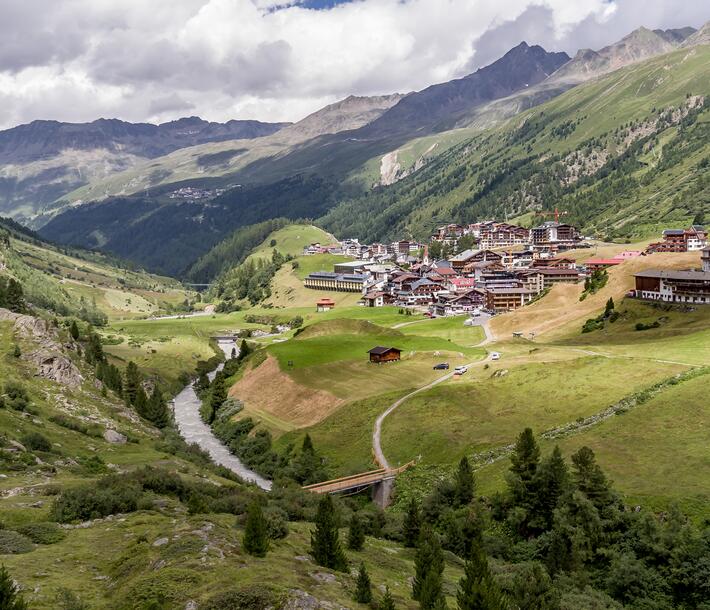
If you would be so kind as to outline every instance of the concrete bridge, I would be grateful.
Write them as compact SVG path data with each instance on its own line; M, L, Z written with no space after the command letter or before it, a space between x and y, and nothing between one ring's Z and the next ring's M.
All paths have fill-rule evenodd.
M320 494L328 493L333 494L340 493L346 495L352 495L360 492L368 488L372 488L373 500L382 506L389 494L383 492L385 487L389 486L396 476L415 464L415 460L397 468L382 468L318 483L302 487L306 490Z

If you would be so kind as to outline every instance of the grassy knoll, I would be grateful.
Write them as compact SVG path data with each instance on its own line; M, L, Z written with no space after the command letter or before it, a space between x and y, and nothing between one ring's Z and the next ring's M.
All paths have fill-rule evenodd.
M304 248L312 243L320 243L324 245L330 244L335 242L335 238L330 234L319 228L312 225L304 225L296 224L287 226L271 233L250 255L247 259L256 258L270 258L274 249L284 255L297 256L301 255Z
M407 324L397 328L404 334L415 334L440 337L463 345L475 345L481 342L485 338L485 334L480 326L464 326L463 322L469 317L467 316L454 316L450 317L430 319L424 318L421 322L405 323Z
M643 388L685 368L680 366L655 364L639 367L635 362L594 357L586 357L575 360L550 363L529 364L514 368L505 376L485 379L476 383L452 382L415 396L393 413L385 422L383 429L383 446L388 454L403 462L421 453L424 462L454 462L465 453L480 451L513 442L520 430L529 425L542 431L600 411L629 393Z
M707 475L710 459L707 423L710 412L710 403L707 399L708 376L704 375L672 386L644 404L580 433L561 439L540 442L544 454L558 443L565 454L569 455L585 444L595 451L600 464L614 482L615 488L623 492L625 501L630 504L643 504L658 510L666 510L671 502L679 503L683 511L696 517L707 516L710 499L707 482ZM509 464L507 458L479 470L477 475L482 493L489 494L503 487L503 475Z

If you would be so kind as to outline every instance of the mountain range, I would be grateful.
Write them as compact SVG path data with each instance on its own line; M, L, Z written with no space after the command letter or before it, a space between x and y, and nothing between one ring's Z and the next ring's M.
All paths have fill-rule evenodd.
M629 120L649 123L651 111L673 106L679 113L678 96L707 94L704 66L691 62L698 74L688 74L683 62L706 52L708 24L697 31L691 27L669 30L638 29L621 40L598 50L582 49L573 57L522 42L496 61L467 76L407 94L347 98L292 124L269 124L250 121L210 123L194 117L160 125L134 124L104 119L81 125L39 121L0 132L0 213L16 218L53 240L109 251L163 273L178 274L233 230L276 217L321 219L333 231L354 231L361 237L387 237L396 229L419 236L437 221L483 213L480 206L470 205L464 194L474 192L483 176L470 176L461 152L484 148L490 156L478 162L502 168L541 148L534 134L526 140L517 160L504 139L521 128L515 117L522 112L529 127L533 109L559 103L544 115L547 130L570 131L565 138L543 137L549 149L538 151L538 160L552 158L556 164L589 145L589 139L608 133L590 127L597 124L609 129L626 129ZM647 90L634 93L628 90L612 120L602 102L608 88L618 86L660 56L684 69L667 74ZM525 213L536 208L554 206L554 202L540 195L526 205L512 205L491 185L485 212ZM371 223L384 200L391 200L390 209L408 209ZM561 102L576 91L587 91L583 105L575 108ZM474 182L447 181L441 177L463 172ZM631 230L628 223L603 230L611 236ZM604 151L604 159L615 157L625 145ZM356 208L360 216L356 222L345 221ZM436 194L421 196L422 183ZM453 202L469 211L452 212ZM703 101L690 114L703 113ZM580 213L580 220L587 222L591 215Z

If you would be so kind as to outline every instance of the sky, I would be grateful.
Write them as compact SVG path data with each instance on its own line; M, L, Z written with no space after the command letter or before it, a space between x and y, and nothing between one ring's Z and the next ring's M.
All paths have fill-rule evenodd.
M266 121L296 121L327 104L351 95L404 93L464 75L490 63L523 40L551 51L563 50L572 55L580 48L601 48L637 28L699 27L710 18L710 2L701 0L0 0L0 129L40 119L81 122L103 117L134 121L162 122L193 114L209 120L254 119Z

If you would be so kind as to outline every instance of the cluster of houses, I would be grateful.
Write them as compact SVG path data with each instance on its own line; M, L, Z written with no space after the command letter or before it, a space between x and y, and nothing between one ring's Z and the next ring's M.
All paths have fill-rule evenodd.
M693 225L687 229L667 229L662 232L662 241L653 243L648 246L646 251L649 253L658 252L667 252L678 253L694 251L698 251L708 246L708 233L704 226L697 225Z
M586 246L577 228L572 225L553 221L549 221L530 229L504 222L490 221L483 221L466 225L450 224L439 227L431 237L431 242L439 242L447 246L455 248L462 237L470 235L477 248L484 249L503 248L513 246L527 246L539 251L553 252Z

